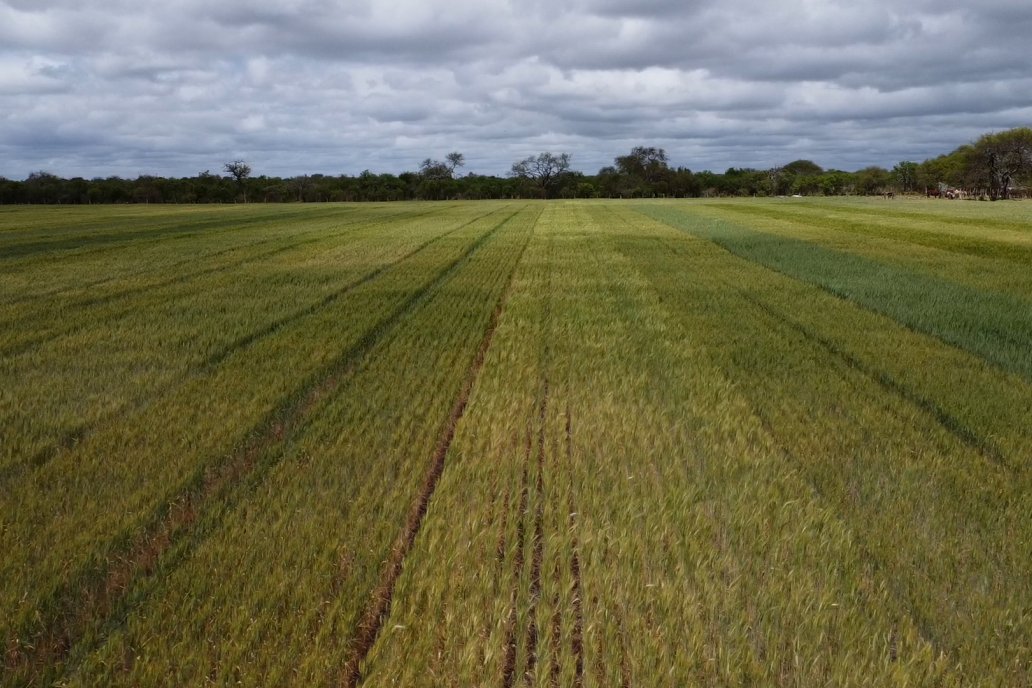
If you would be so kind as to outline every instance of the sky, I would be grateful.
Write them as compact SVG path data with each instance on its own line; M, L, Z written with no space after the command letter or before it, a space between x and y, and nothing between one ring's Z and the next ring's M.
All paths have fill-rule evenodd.
M0 0L0 176L18 180L39 169L63 176L191 176L241 158L259 175L344 174L414 171L425 158L443 159L451 150L465 154L465 172L504 175L515 161L543 151L571 153L573 169L593 173L637 145L663 147L674 166L722 171L731 166L765 168L803 158L844 171L935 157L988 132L1032 125L1032 3L1027 0L848 0L273 0Z

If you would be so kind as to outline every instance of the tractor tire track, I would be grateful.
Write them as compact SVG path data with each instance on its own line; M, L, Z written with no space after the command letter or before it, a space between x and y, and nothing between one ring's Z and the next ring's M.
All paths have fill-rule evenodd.
M261 241L238 244L163 265L158 268L148 266L142 269L118 275L105 277L91 281L58 288L19 296L9 302L12 305L58 297L71 292L82 291L95 287L136 277L175 269L179 267L193 265L200 261L206 261L228 253L283 240L290 237L278 236ZM428 210L416 213L407 210L376 217L377 222L389 221L403 218L407 220L431 214L436 210ZM346 226L352 227L363 218L351 218L355 211L349 208L347 212L342 212L338 227ZM311 232L306 231L292 236L301 236Z
M318 405L335 393L368 352L454 275L520 211L516 211L477 238L459 255L366 332L364 336L289 396L247 435L252 438L226 460L200 463L194 475L136 536L115 544L100 567L87 567L53 595L44 606L44 617L6 642L5 672L25 684L48 683L65 669L78 640L93 635L92 647L98 646L109 629L124 622L129 598L139 605L141 595L133 594L152 573L166 574L203 540L216 524L195 532L213 505L223 505L214 516L220 520L243 496L242 483L258 483L283 455L282 447L293 431L306 421Z
M549 640L551 649L549 673L549 685L553 688L559 688L561 675L560 650L562 643L562 633L561 626L562 622L561 603L558 591L556 591L551 598L553 610ZM561 580L561 573L558 560L557 560L553 573L555 580Z
M48 291L25 294L10 301L8 305L33 303L48 299L59 298L72 292L84 292L97 287L158 272L175 271L180 267L196 265L199 261L208 261L230 253L283 241L292 237L277 236L260 241L231 246L197 256L163 265L157 269L149 267L129 273L102 278ZM135 290L125 290L100 297L87 297L68 301L68 306L75 307L106 302L130 293L135 293L206 274L243 263L252 258L265 257L260 254L242 258L238 261L185 273L179 273L176 278L146 284ZM5 324L16 323L19 319L8 320ZM25 315L21 320L28 319ZM296 243L290 246L300 245Z
M204 235L211 230L216 230L224 235L250 229L257 225L273 222L284 224L296 218L312 218L312 210L300 210L269 216L259 216L239 218L234 217L229 223L225 217L212 217L184 223L180 217L164 227L100 234L92 237L82 236L65 237L48 241L28 241L6 246L0 255L0 259L15 262L21 259L31 259L41 254L49 254L55 252L66 252L79 257L136 248L142 246L178 241ZM321 213L328 215L338 209L330 208Z
M510 593L510 609L506 624L504 647L504 660L502 674L502 688L512 688L515 682L516 667L518 656L518 644L516 638L518 615L519 587L525 561L526 532L525 527L525 516L528 508L530 487L529 466L531 460L532 442L531 436L528 432L524 458L524 465L520 498L516 514L516 549L513 565L513 581Z
M187 383L191 375L210 373L233 354L320 310L328 307L355 289L374 280L390 269L413 257L436 242L498 211L491 211L444 232L422 243L406 254L363 275L306 307L271 322L243 336L214 352L173 381L155 390L147 396L117 408L92 422L85 423L67 432L50 445L42 448L26 460L9 464L0 469L0 486L18 474L43 466L63 451L70 449L101 427L143 408Z
M726 286L744 300L773 320L798 333L853 370L868 378L891 395L899 398L930 416L946 431L965 445L975 450L989 461L1012 472L1018 472L1020 468L1007 458L1002 450L990 439L976 432L933 400L908 387L888 373L866 363L860 358L841 348L831 340L793 319L779 309L746 292L737 284L730 283ZM678 255L678 251L667 241L660 240L672 254Z
M62 308L77 310L135 298L153 291L190 283L197 279L229 269L234 269L309 245L332 241L353 232L353 227L344 231L322 235L248 256L232 262L180 275L133 289L127 289L100 296L88 297L62 304ZM91 327L116 321L135 311L135 307L130 304L93 320L83 320L66 327L49 331L37 337L10 344L0 349L0 356L12 357L28 352L35 348ZM37 318L39 314L29 313L10 321L6 325L15 327L21 322L30 321ZM281 236L258 244L283 240ZM238 250L240 246L229 250Z
M537 444L536 450L537 458L537 473L535 482L536 502L534 517L533 545L530 572L530 595L528 613L529 618L526 641L527 653L527 667L524 678L527 685L531 685L534 681L537 667L539 636L537 620L537 609L541 594L542 582L541 574L544 550L544 526L543 522L545 493L544 486L546 420L549 390L547 377L543 385L543 392L539 408Z
M769 317L801 335L846 365L874 382L887 392L916 407L936 420L941 427L965 445L975 450L985 458L1012 472L1019 472L1019 467L1010 462L999 447L990 440L977 433L932 400L909 388L889 374L872 366L806 326L794 320L778 309L747 293L739 292L740 296Z
M454 439L457 428L463 417L472 391L478 380L494 336L508 301L515 273L533 233L530 232L512 266L475 355L437 443L428 472L414 502L411 506L405 526L396 541L381 572L380 581L374 589L355 631L351 653L343 668L340 685L353 688L362 680L361 667L389 614L395 587L404 567L405 561L414 544L419 533L431 500L446 466L446 459Z
M760 422L762 429L785 459L799 470L799 474L804 482L818 500L826 504L835 517L853 534L853 545L873 576L886 582L886 586L896 600L900 602L906 616L914 626L921 640L933 648L936 655L952 655L951 649L936 632L934 622L916 608L909 593L898 577L893 575L884 561L872 551L863 537L849 525L849 521L836 505L837 501L831 498L817 481L809 473L806 462L780 440L772 422L760 408L750 399L746 398L746 402L750 410Z
M747 395L742 395L743 399L753 415L758 419L761 427L774 446L789 463L799 469L801 477L816 499L825 504L854 537L855 546L861 557L875 576L885 581L894 598L901 604L906 616L913 624L921 639L939 654L952 654L951 649L936 632L933 622L924 614L918 611L910 595L898 578L892 575L887 566L870 548L863 537L850 526L847 517L807 469L807 464L780 439L770 419L756 401ZM646 270L641 273L659 295L663 293L651 272ZM736 293L748 303L753 303L737 285L728 283L727 287ZM734 372L717 363L724 376L729 380L734 381ZM678 252L670 242L661 240L660 244L676 256Z
M909 225L904 233L899 231L899 226L888 226L878 223L868 223L843 217L841 209L834 218L807 212L793 212L782 209L750 207L728 204L713 204L712 207L749 217L760 217L790 224L885 240L899 244L920 246L946 252L983 258L1004 260L1026 265L1032 257L1032 248L1024 245L994 241L986 239L919 229ZM971 228L971 221L949 219L935 219L938 224L952 224L966 228ZM888 214L873 214L868 212L863 215L877 221L886 218ZM992 226L987 218L978 223L983 229ZM1014 230L1014 225L1003 225L1003 229ZM999 228L999 223L991 223ZM906 218L911 221L915 218Z
M574 688L582 688L584 679L584 657L583 634L584 630L583 597L581 570L577 532L578 511L575 500L574 487L571 480L571 487L569 509L570 528L574 534L572 539L570 564L573 589L573 597L572 601L574 617L571 641L571 651L574 657L575 664L574 671ZM566 435L566 456L568 469L572 477L573 469L573 441L572 412L567 404L565 429Z
M737 237L722 236L706 230L697 231L680 226L675 218L665 218L640 209L635 211L676 230L710 243L738 259L800 284L807 285L870 313L893 320L898 326L916 334L933 338L946 346L977 358L1003 372L1032 381L1032 362L1027 341L1032 330L1032 312L1027 301L1003 292L988 291L909 268L882 262L857 254L790 237L778 237L776 242L768 241L768 246L776 246L778 251L760 255L752 247L765 234L733 221L719 221L722 226L732 228ZM848 275L847 279L836 281L828 275L829 266L837 266L839 275ZM925 299L920 309L916 305L928 293L939 294L936 300ZM816 268L815 256L822 256L821 269ZM807 259L806 264L798 262L801 255ZM870 291L877 284L881 290Z

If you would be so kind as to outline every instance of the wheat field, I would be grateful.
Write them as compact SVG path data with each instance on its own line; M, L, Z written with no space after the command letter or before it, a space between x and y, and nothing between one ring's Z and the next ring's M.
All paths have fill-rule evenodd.
M1032 204L901 199L770 199L0 208L0 630L4 686L1031 686L1032 659Z

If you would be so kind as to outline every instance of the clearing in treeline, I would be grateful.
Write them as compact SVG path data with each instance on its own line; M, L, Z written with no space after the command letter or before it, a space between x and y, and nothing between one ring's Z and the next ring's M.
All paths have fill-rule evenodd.
M1032 205L896 199L711 200L707 201L470 202L306 206L0 208L0 632L4 653L0 683L7 685L673 686L764 685L1029 686L1032 671Z

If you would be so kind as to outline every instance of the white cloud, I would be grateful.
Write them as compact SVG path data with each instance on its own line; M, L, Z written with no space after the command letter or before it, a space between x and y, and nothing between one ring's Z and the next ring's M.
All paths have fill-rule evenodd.
M471 171L502 174L518 157L547 148L572 152L575 166L591 172L639 143L665 146L674 162L696 169L771 164L806 156L828 167L853 168L939 154L988 130L1030 124L1032 59L1025 45L1032 28L1032 7L1025 2L998 0L973 5L955 0L859 3L816 0L717 2L713 0L392 0L205 0L84 3L68 0L0 0L0 174L17 178L43 166L59 174L191 174L243 156L261 173L400 171L453 150L465 152Z

